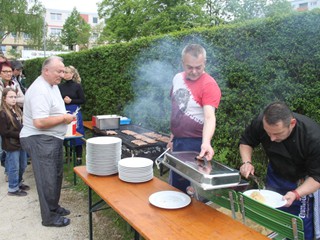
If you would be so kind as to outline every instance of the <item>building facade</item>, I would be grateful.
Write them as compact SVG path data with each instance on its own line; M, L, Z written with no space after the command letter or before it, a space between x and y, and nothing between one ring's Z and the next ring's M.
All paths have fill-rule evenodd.
M54 36L60 36L64 24L67 19L71 14L71 11L60 10L54 9L46 9L46 12L45 21L47 25L47 37ZM92 27L94 27L100 23L100 21L97 13L80 13L80 16Z
M311 10L315 8L320 8L320 0L293 0L291 1L290 1L293 8L298 11L304 11Z
M58 39L65 23L65 22L71 14L72 11L63 10L55 9L46 9L46 13L44 19L44 29L46 32L46 39ZM16 56L12 56L12 52L18 52L21 58L24 52L29 52L33 50L32 47L28 46L28 37L25 33L19 36L13 33L9 34L2 43L1 48L2 51L7 57L16 58ZM80 12L80 16L93 28L102 23L102 22L99 18L97 13ZM91 36L89 44L89 48L93 47L95 42L99 35L94 31ZM33 54L34 57L40 57L36 54ZM67 46L66 48L63 50L67 50Z

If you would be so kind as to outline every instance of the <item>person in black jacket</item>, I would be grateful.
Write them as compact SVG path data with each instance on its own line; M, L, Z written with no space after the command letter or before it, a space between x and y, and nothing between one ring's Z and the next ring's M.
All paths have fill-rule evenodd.
M81 104L85 104L85 98L83 90L81 84L81 79L79 74L76 68L72 66L65 66L64 78L65 82L59 85L60 92L65 103L66 109L71 114L75 112L77 108L80 108ZM77 160L77 166L82 164L83 141L80 139L75 139L76 152ZM85 134L84 129L81 110L76 114L77 124L76 131L83 135Z
M305 239L309 240L314 239L314 232L319 235L318 231L319 225L315 223L319 220L320 212L316 209L319 207L320 169L320 126L313 120L305 116L292 112L286 104L282 102L275 102L268 105L263 112L251 122L241 137L239 148L242 161L242 165L240 169L241 174L247 178L250 174L254 175L254 163L252 160L252 153L254 148L261 144L268 158L269 162L267 171L266 188L277 192L284 196L283 198L287 200L287 204L279 209L301 217L304 222ZM316 236L317 240L320 237Z
M16 102L17 95L15 90L10 88L4 88L2 94L2 98L0 116L0 133L2 137L2 149L6 152L6 156L5 163L8 176L8 195L13 196L26 196L28 192L25 192L31 188L29 186L22 183L23 175L27 166L27 154L21 147L19 138L19 134L21 130L22 126L22 113L20 109L17 105L17 100Z

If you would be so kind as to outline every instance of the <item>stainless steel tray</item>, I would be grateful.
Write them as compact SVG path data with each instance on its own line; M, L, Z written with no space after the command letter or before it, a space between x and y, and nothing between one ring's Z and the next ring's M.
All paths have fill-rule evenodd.
M114 115L97 115L99 116L94 116L95 120L96 126L98 129L103 130L119 129L120 125L120 116Z
M220 163L214 160L208 161L208 166L201 166L197 160L194 158L200 154L198 152L188 151L183 151L181 152L166 152L161 162L163 164L166 166L200 187L204 190L209 190L213 189L226 188L237 186L241 181L241 177L239 171L231 168Z

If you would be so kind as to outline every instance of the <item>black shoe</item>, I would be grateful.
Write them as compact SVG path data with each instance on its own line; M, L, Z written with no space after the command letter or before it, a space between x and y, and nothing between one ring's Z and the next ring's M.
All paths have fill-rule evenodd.
M43 223L42 221L42 225L44 226L51 227L62 227L66 226L70 224L70 219L64 217L60 217L58 220L53 223L49 224Z
M14 192L8 192L8 195L11 196L20 196L18 197L22 196L26 196L27 194L28 193L24 191L20 189Z
M58 209L54 211L56 213L60 215L61 216L66 216L70 214L71 212L68 210L62 207L59 207Z
M28 185L22 184L18 187L22 190L25 191L31 190L30 189L30 187Z

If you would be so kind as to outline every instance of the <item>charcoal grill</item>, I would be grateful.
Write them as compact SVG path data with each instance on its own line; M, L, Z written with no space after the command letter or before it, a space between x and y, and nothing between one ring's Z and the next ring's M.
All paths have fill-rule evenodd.
M131 124L127 125L120 125L119 129L112 129L118 134L113 136L118 137L122 139L122 157L133 157L131 156L139 157L143 157L155 160L160 154L166 150L167 143L159 141L155 143L149 143L145 145L139 146L130 141L137 139L135 137L121 132L121 131L126 130L130 130L135 132L141 134L148 132L155 132L151 130L137 125ZM97 127L93 127L93 131L96 136L110 136L112 135L108 135L106 130L101 130ZM160 135L167 136L169 135L162 134Z

